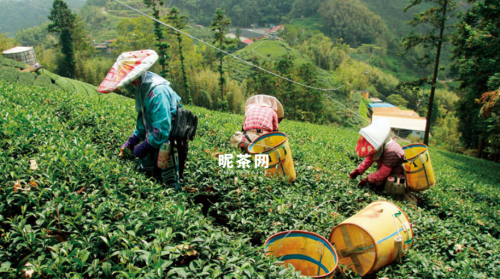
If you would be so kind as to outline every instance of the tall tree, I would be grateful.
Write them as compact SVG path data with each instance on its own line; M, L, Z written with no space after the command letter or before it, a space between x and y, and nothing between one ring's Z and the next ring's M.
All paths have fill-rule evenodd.
M435 47L436 51L435 57L433 60L434 64L434 68L431 85L431 89L427 114L426 129L425 128L424 144L428 144L429 134L431 121L434 96L439 69L439 63L441 51L443 44L449 41L449 36L445 36L444 32L449 26L445 25L449 19L454 16L453 12L456 6L456 2L453 0L411 0L409 5L404 8L405 13L409 9L418 5L422 4L422 2L435 4L429 9L420 13L416 13L413 20L408 23L412 26L425 25L430 25L432 29L428 32L423 34L417 34L413 32L402 39L402 44L407 51L418 46L422 46L425 48L430 48ZM421 63L428 64L432 64L432 58L428 57L424 57Z
M296 119L297 113L297 107L298 93L295 85L291 82L282 79L278 79L276 86L278 89L278 98L283 101L285 108L289 112L285 114L291 115L290 119ZM282 76L291 80L295 80L296 74L295 64L294 63L295 57L289 54L285 54L279 61L275 63L275 70Z
M497 162L500 158L500 86L498 90L497 90L484 93L478 101L478 103L482 105L480 112L480 114L484 119L487 125L487 132L489 133L488 140L491 155L490 158Z
M214 43L219 49L224 50L235 45L236 41L233 39L225 37L229 30L229 26L231 25L231 19L225 16L225 11L218 8L215 13L211 26L211 29L214 33ZM223 63L224 54L220 50L218 54L219 63L218 70L220 75L219 82L221 93L221 107L222 111L227 110L227 101L224 96L224 84L227 82L224 76Z
M477 156L482 157L483 151L491 143L487 141L492 131L488 126L487 118L479 117L482 104L475 101L481 98L483 93L497 90L500 86L500 0L485 0L483 1L474 1L473 7L465 14L462 20L458 25L457 31L453 37L454 68L458 75L457 79L460 83L461 98L459 102L457 113L460 120L459 129L462 133L462 140L466 147L477 149Z
M256 94L264 94L274 96L277 94L276 89L275 83L276 83L275 77L270 74L269 73L253 67L251 77L248 81L248 87L251 95ZM274 67L273 62L265 60L260 61L255 55L251 60L253 64L265 69L270 70Z
M162 24L155 20L154 25L154 32L157 42L154 46L157 46L159 51L159 57L158 61L162 69L159 75L165 78L168 76L169 71L168 64L168 60L170 57L167 51L170 46L166 40L164 34ZM153 16L158 20L160 20L160 12L159 7L164 5L164 0L143 0L145 5L153 10Z
M298 101L299 107L302 111L304 121L317 122L316 115L320 115L323 110L322 95L320 91L308 88L302 87L299 92ZM299 67L297 74L301 82L308 85L318 87L323 87L323 85L319 84L318 77L318 68L314 66L310 63L306 63Z
M61 48L61 52L63 55L63 59L58 64L58 74L71 78L75 78L76 64L75 59L74 46L73 29L76 23L76 15L72 13L65 2L61 0L54 0L50 15L47 18L53 22L48 25L48 31L52 33L59 33L59 44Z
M386 37L387 27L385 23L380 16L374 13L370 10L359 0L352 0L348 1L342 0L325 0L320 5L318 11L324 23L323 28L324 32L334 39L338 39L342 38L346 43L356 47L362 44L374 44L377 38Z
M187 99L187 104L192 104L192 99L190 91L190 87L186 71L185 62L185 57L183 52L182 41L182 37L180 32L174 31L174 33L177 37L179 46L179 53L183 78L183 85ZM185 28L187 24L188 17L184 15L180 15L180 10L175 7L173 7L170 12L168 16L169 20L176 29L181 30Z

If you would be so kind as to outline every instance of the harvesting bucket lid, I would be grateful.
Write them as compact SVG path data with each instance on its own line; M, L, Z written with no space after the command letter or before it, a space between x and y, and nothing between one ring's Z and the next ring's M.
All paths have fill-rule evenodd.
M267 153L275 149L286 141L287 141L288 137L285 133L277 131L273 132L271 132L263 135L255 139L248 147L248 153L252 155L260 154L263 153ZM279 138L278 142L273 142L272 146L262 145L261 141L270 137L272 137ZM264 151L255 151L254 148L255 146L259 146L263 147Z
M98 91L102 93L110 93L126 86L139 77L145 72L157 61L158 57L157 53L153 50L137 50L139 51L125 52L119 56L102 83L98 86Z
M284 116L284 110L282 105L278 99L272 96L266 95L264 95L260 94L262 95L257 95L253 96L247 100L245 107L245 114L251 106L266 106L272 108L277 114L278 118L283 118Z
M294 265L296 270L300 270L302 275L309 276L313 278L331 278L338 266L338 257L337 253L329 241L325 238L312 232L297 230L281 232L273 235L266 240L264 251L267 256L274 256L281 261Z
M416 158L420 155L427 151L428 147L428 146L422 143L415 143L417 144L412 144L402 147L403 151L405 151L405 160L410 161L414 160ZM411 150L414 152L409 152L407 151Z

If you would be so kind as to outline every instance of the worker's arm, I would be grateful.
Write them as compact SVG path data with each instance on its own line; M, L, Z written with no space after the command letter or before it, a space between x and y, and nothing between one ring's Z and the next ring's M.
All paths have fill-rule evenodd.
M373 155L368 155L364 160L356 169L358 171L359 175L363 174L369 167L371 167L374 161L373 160Z
M148 97L147 104L148 102L149 108L148 112L152 122L152 131L149 137L149 144L155 148L159 148L162 144L168 141L171 129L172 123L172 115L174 115L177 109L176 107L177 105L175 100L170 100L169 90L173 90L168 86L157 86L153 91Z
M378 171L368 176L368 181L371 183L379 183L384 181L391 173L393 168L399 165L401 165L401 161L404 157L404 152L400 146L400 145L394 142L388 146L384 152L382 162L381 161L382 166L378 170Z
M142 112L139 112L137 117L136 126L136 130L134 131L134 135L138 137L140 141L144 140L146 136L146 130L143 123L143 119Z
M272 119L273 127L273 131L279 131L279 126L278 122L279 124L278 118L276 112L273 111L273 121Z
M369 175L368 176L368 182L371 183L383 182L391 173L392 169L384 164L382 164L381 168L376 172Z

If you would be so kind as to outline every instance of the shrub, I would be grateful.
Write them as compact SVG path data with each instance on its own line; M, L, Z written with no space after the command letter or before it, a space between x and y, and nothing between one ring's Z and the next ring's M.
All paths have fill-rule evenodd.
M9 67L13 67L18 68L22 70L27 68L27 67L25 63L10 59L3 57L5 56L0 55L0 65L6 66Z
M36 79L34 83L34 85L39 86L47 86L47 87L51 85L52 84L52 80L47 76L43 75L39 75Z
M18 81L16 81L20 84L25 85L32 85L35 80L35 79L37 76L36 74L27 72L22 72L19 76Z
M74 92L75 90L75 88L72 83L71 80L63 77L59 77L56 81L56 85L60 87L62 89L69 92Z
M19 76L19 70L13 67L4 67L1 76L3 80L11 82L16 82Z
M114 94L99 95L75 94L49 88L24 86L0 81L0 257L2 278L21 278L21 269L27 263L35 267L34 277L45 278L194 278L299 278L297 274L276 265L274 260L265 257L262 248L265 239L275 233L296 228L309 231L328 237L333 227L374 201L393 199L373 189L357 187L357 181L348 180L347 175L363 160L354 154L359 130L309 124L285 120L280 123L280 130L287 133L298 178L292 185L278 178L269 179L260 171L238 174L236 151L229 146L229 137L241 128L243 115L216 112L193 106L185 106L199 117L197 135L190 143L184 183L185 192L177 194L137 170L129 150L123 159L117 156L120 147L133 131L136 123L134 101ZM416 226L413 249L399 261L378 270L372 277L407 278L470 278L472 270L476 278L500 278L500 270L496 267L500 259L500 207L497 187L500 183L498 172L500 165L431 148L430 154L438 185L419 194L421 202L418 206L405 201L396 202ZM231 170L218 165L218 156L222 154L233 154L235 167ZM317 205L331 200L313 214L309 215ZM38 167L31 170L29 160L36 160ZM377 171L374 166L368 172Z

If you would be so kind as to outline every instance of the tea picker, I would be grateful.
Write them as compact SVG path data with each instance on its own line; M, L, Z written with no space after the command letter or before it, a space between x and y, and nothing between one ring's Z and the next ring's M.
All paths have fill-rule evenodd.
M255 95L247 100L245 108L245 117L241 132L236 132L231 138L231 144L242 149L245 152L249 153L255 159L262 156L267 157L267 166L264 171L268 177L281 176L291 182L295 181L296 175L290 146L288 137L285 133L279 132L279 124L284 116L284 110L282 105L277 98L267 95Z
M277 98L267 95L255 95L248 99L245 105L245 117L241 132L237 132L232 136L230 141L233 146L239 147L246 152L250 144L257 138L268 133L279 130L279 124L282 120L284 116L284 110L282 105Z
M380 118L367 127L361 129L359 133L360 135L356 148L356 154L360 157L365 157L364 161L349 175L350 179L354 179L358 176L363 174L375 162L378 164L377 171L371 174L366 178L362 179L359 183L360 186L364 186L368 183L372 184L381 190L386 183L386 179L390 182L402 181L405 176L403 166L405 157L405 153L400 145L390 137L391 128L387 118ZM405 189L401 186L401 193L397 194L405 194ZM390 189L393 192L398 189ZM400 184L404 186L404 181Z
M152 50L141 50L122 53L117 60L97 90L102 93L109 93L124 88L134 93L137 116L136 129L120 150L121 157L125 148L129 148L138 159L138 169L151 171L162 180L164 184L172 186L177 190L181 189L180 180L183 175L184 164L187 156L189 139L193 139L196 130L197 118L192 113L183 109L180 104L181 98L169 87L170 82L151 72L147 71L158 59L157 53Z

